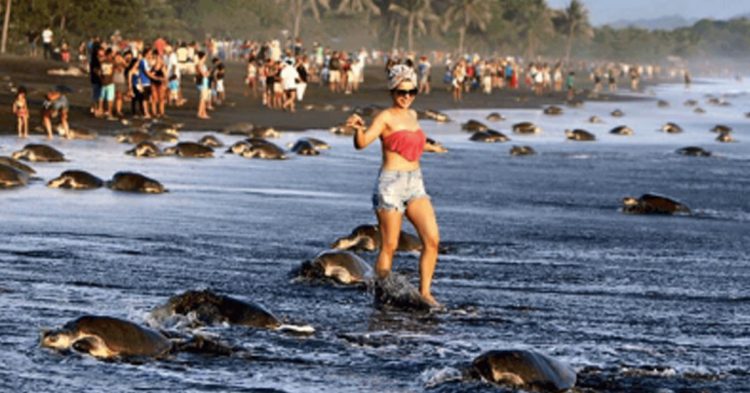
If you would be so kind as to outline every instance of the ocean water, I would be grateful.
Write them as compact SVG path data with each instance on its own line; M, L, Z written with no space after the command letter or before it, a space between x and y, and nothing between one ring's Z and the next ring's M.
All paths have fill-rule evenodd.
M104 189L80 192L47 189L40 180L22 189L0 191L0 391L29 391L344 392L492 392L500 387L460 377L473 358L490 349L533 348L568 363L578 371L581 391L750 391L750 127L744 113L750 110L750 82L707 80L686 90L680 85L658 86L642 101L589 103L549 117L536 110L501 110L508 120L487 124L513 138L505 144L471 143L459 124L470 119L482 120L491 110L451 111L452 124L421 123L426 132L449 147L449 154L424 156L423 173L437 213L442 242L451 252L440 256L433 287L435 296L449 307L446 313L422 314L376 309L368 292L290 280L288 272L358 225L376 222L369 202L381 155L377 146L355 152L350 139L319 130L282 135L280 146L308 134L328 141L333 147L316 158L294 156L284 161L249 160L219 153L215 159L138 159L122 154L128 147L106 137L92 142L55 140L51 144L67 154L68 163L32 164L45 182L67 169L82 169L106 179L121 170L134 170L161 181L171 191L163 195L130 195ZM244 349L253 356L210 357L181 353L168 359L141 363L101 362L84 355L58 353L38 347L40 331L86 314L108 315L146 323L151 310L181 291L206 288L263 305L285 320L312 324L318 331L309 338L232 326L214 326L202 330ZM695 212L688 217L625 215L618 209L623 196L656 192L678 199ZM400 254L393 267L417 283L417 254ZM533 120L544 129L540 136L512 136L511 123ZM563 130L583 127L598 136L595 143L565 141ZM732 126L738 143L719 144L709 129L719 123ZM683 157L673 151L694 144L714 152L709 158ZM535 147L536 156L512 157L507 152L514 143ZM26 142L0 136L0 155L8 155ZM636 131L631 137L609 135L608 130L624 123ZM686 130L674 136L656 130L670 120ZM707 104L707 94L726 95L730 107ZM696 114L682 102L696 98L707 113ZM587 124L590 115L600 115L605 124ZM183 140L198 140L202 133L183 133ZM657 108L655 98L670 101L670 108ZM621 119L608 114L617 107L626 113ZM375 254L364 254L366 261L374 262ZM228 144L237 138L218 136Z

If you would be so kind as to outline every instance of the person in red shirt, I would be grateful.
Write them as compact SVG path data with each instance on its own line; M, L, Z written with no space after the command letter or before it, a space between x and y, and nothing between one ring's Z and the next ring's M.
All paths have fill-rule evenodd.
M398 247L403 215L407 217L418 231L423 247L421 251L419 267L420 277L420 293L426 303L433 307L441 306L431 294L431 284L437 261L439 241L439 230L434 210L429 196L426 192L420 167L420 158L424 150L434 151L430 145L426 143L426 136L419 125L417 112L410 108L418 92L416 74L412 68L401 63L390 68L388 85L393 102L391 107L379 113L368 128L362 118L355 114L347 118L347 125L355 128L354 145L358 150L366 147L377 139L381 140L383 159L372 202L379 224L382 240L381 247L376 266L376 272L379 279L385 279L390 275L394 253Z
M165 41L162 37L158 37L153 43L152 47L157 51L159 56L163 56L166 48L168 44L166 40Z

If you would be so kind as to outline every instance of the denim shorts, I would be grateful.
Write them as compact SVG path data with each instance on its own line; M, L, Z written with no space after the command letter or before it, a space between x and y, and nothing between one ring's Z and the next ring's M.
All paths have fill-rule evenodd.
M105 85L100 88L100 93L99 100L108 101L113 101L115 98L115 85L113 84L107 84L109 85Z
M423 177L420 169L409 171L381 170L376 183L372 199L374 210L394 210L403 213L406 209L408 203L413 200L419 198L429 198L424 186Z

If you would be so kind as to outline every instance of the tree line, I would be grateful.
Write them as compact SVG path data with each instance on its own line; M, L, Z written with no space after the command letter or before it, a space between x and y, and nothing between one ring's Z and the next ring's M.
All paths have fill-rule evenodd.
M551 9L545 0L96 0L2 0L3 16L10 9L6 25L9 49L18 51L28 44L29 38L51 26L57 37L72 42L95 36L107 37L118 29L124 37L152 38L158 36L184 40L202 40L205 36L260 39L301 36L306 42L317 41L329 46L354 49L360 46L414 50L442 49L460 53L497 53L530 57L543 56L561 58L601 58L615 60L658 60L670 56L686 58L707 57L746 58L750 52L750 21L743 18L726 21L700 20L692 26L669 31L634 28L591 27L586 6L579 0L572 0L562 9Z

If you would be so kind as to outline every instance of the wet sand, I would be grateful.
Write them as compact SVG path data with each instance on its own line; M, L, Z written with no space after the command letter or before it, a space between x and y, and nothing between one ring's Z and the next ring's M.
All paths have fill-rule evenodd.
M196 118L197 91L193 88L192 77L184 77L182 85L184 97L189 101L181 108L167 107L168 120L186 124L184 130L216 130L235 122L250 122L256 125L269 126L285 131L313 129L326 129L344 121L348 115L341 106L357 107L375 104L385 106L390 105L390 98L385 89L385 74L381 65L369 65L366 69L365 82L358 92L351 95L332 93L325 87L313 84L308 87L304 100L296 113L291 113L268 109L262 106L260 99L245 95L244 77L245 73L244 63L230 61L227 65L227 99L225 104L210 112L211 120L201 120ZM0 134L14 134L16 126L11 107L14 95L10 88L22 85L29 91L30 119L31 135L39 133L33 129L41 124L41 108L45 92L54 85L68 86L73 92L67 93L71 106L69 119L71 127L91 128L102 134L111 134L124 127L118 122L94 118L89 112L91 90L89 77L53 76L47 74L47 70L68 67L63 63L19 56L0 56L0 100L5 104L0 107ZM433 92L429 95L420 95L413 106L418 109L429 109L492 108L500 110L507 108L539 108L547 105L564 103L565 93L552 93L537 97L523 86L518 90L496 90L489 96L476 91L464 95L462 103L453 103L451 95L442 81L443 67L433 67ZM603 95L593 101L618 101L639 99L626 95ZM586 78L579 76L576 81L578 88L587 89L592 86ZM130 119L130 102L124 102L123 107L126 118ZM322 107L330 103L337 109L325 111ZM304 106L310 104L316 107L312 110L304 110Z

